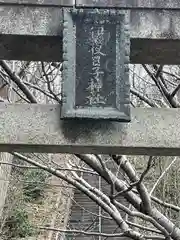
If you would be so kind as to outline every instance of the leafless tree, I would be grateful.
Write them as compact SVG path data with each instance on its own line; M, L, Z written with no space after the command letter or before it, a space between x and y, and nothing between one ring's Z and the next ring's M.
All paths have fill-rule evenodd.
M87 154L82 155L76 154L73 162L69 159L63 167L57 162L52 161L48 162L39 157L39 161L33 159L32 154L26 155L15 152L11 154L26 164L25 166L12 163L1 163L8 164L17 168L39 168L62 180L64 184L65 188L79 191L85 195L102 210L98 212L92 212L86 209L94 218L88 227L73 229L67 225L60 229L53 226L36 226L41 231L46 231L55 232L63 236L67 234L75 237L80 235L97 237L105 239L111 238L144 239L169 239L180 240L180 226L178 220L180 209L177 194L174 202L172 197L166 198L167 194L172 194L172 189L161 195L159 194L160 185L163 184L163 192L166 187L167 178L175 165L179 170L178 157L165 159L166 165L160 165L162 158L150 156L149 158L145 157L118 156L118 155L107 156ZM60 84L61 76L61 64L57 63L21 63L15 72L8 62L0 61L1 70L0 75L2 82L0 89L10 88L19 96L16 101L21 102L33 103L48 102L61 104L61 88ZM131 88L132 106L151 107L166 107L179 108L180 104L178 100L180 85L179 81L180 77L179 66L172 67L152 65L138 66L138 71L136 70L137 66L131 66ZM103 219L108 219L114 222L115 230L111 233L103 231L101 227L92 231L94 222L97 217ZM84 178L85 174L93 175L103 180L106 184L106 190L102 190L100 186L94 186L91 181ZM177 183L178 177L178 170L175 183L172 187L178 191L180 186ZM75 201L73 198L72 191L67 191L66 193L71 202ZM6 99L1 98L1 102L6 101L10 101L8 96ZM141 70L141 74L137 73Z

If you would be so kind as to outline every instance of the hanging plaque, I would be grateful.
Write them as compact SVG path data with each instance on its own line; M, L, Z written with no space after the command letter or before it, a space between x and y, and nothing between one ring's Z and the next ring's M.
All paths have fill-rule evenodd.
M129 60L129 37L127 17L125 13L117 10L83 9L65 9L64 10L63 50L63 63L62 86L63 99L61 115L62 119L70 118L91 119L106 119L120 121L130 121L130 116L129 81L129 70L128 66Z

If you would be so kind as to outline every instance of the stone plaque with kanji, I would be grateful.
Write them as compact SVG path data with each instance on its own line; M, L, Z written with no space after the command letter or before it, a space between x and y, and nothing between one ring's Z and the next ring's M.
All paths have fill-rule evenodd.
M63 67L62 86L63 98L61 118L100 119L106 119L120 121L130 121L129 76L128 64L129 60L129 37L127 25L126 14L117 10L81 9L64 9L63 53Z

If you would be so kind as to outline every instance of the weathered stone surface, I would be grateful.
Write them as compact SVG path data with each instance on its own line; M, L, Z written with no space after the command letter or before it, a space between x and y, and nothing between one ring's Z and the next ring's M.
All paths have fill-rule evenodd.
M62 55L61 56L62 42L61 38L62 36L62 10L57 8L49 7L51 8L43 7L31 7L17 6L0 6L0 58L10 60L28 60L37 61L41 60L52 61L61 61Z
M98 14L96 10L77 10L73 11L68 8L64 10L63 52L62 90L63 100L61 116L62 119L73 118L80 118L104 120L105 119L126 122L130 121L130 100L129 67L128 68L130 49L129 50L130 42L128 23L129 18L126 12L118 11L108 11L100 10Z
M95 6L102 7L116 7L133 9L134 8L142 8L161 9L175 9L180 8L180 4L179 0L138 0L96 0L92 1L88 0L76 0L76 5L78 6L82 6L91 7L97 5Z
M27 5L39 5L56 6L72 6L74 1L72 0L0 0L0 4L5 4L3 5L12 4L17 4L22 5L20 4Z
M145 0L147 1L141 0L94 0L96 1L88 0L39 0L0 0L0 4L17 4L38 5L59 6L73 6L71 5L91 7L97 5L95 6L102 7L113 7L128 8L133 9L131 8L136 8L140 9L141 8L162 9L175 9L179 8L180 10L180 4L179 0Z
M41 5L35 6L0 5L0 59L27 60L61 61L62 57L62 9L58 7L46 7ZM155 10L136 9L131 11L130 31L131 39L131 63L151 63L174 64L180 64L180 59L179 55L180 51L180 10Z
M58 36L62 34L62 27L63 20L62 13L62 9L54 7L19 6L13 5L15 6L0 6L0 34L26 35L41 36ZM131 38L162 39L175 39L180 38L180 11L166 10L168 11L156 10L131 10L131 18L130 22L131 34Z
M41 36L9 35L0 35L0 59L13 60L39 61L45 60L46 61L62 61L62 40L61 36Z
M0 6L0 34L24 35L43 36L57 36L62 34L62 24L63 18L62 13L62 9L57 8L53 7L45 7L32 6L30 7L14 5L10 6L3 5L5 6Z
M172 64L179 65L180 63L180 40L176 39L177 40L157 39L131 39L131 49L130 62L132 63L151 64L174 65Z
M163 10L147 10L141 9L143 10L131 10L131 18L130 22L131 22L130 26L131 30L131 38L154 39L179 39L180 37L180 11L167 10L161 11Z
M44 152L81 153L127 154L134 155L180 155L180 113L179 109L132 109L132 122L127 124L97 121L60 121L60 105L34 105L24 104L8 105L1 103L0 108L0 151Z

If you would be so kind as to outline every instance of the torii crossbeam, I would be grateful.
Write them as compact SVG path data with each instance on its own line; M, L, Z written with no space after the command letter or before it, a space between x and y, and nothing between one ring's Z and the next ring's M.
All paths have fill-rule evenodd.
M82 153L126 154L159 155L180 155L180 113L178 109L136 109L132 110L132 123L119 123L91 121L61 121L60 118L61 105L15 105L2 103L0 106L0 152L6 152L19 151L23 152ZM131 18L130 26L131 28L131 63L180 64L180 3L178 0L170 1L171 0L151 1L145 5L143 1L112 1L95 1L96 5L92 6L89 1L72 1L46 0L42 1L28 0L0 0L0 59L23 60L58 61L62 61L62 25L63 21L61 8L64 6L72 6L81 7L83 2L83 7L116 7L130 10Z
M14 151L27 152L76 153L117 154L142 155L180 155L180 111L177 109L156 109L152 108L144 109L132 109L132 123L120 123L89 121L59 121L61 105L16 104L0 104L0 151L10 152Z
M30 0L0 0L0 59L15 60L54 61L62 61L62 56L61 52L62 46L62 13L61 8L64 6L71 6L75 4L73 0L46 0L42 1ZM112 6L128 9L130 10L131 18L131 63L172 64L180 64L180 2L177 0L161 0L157 1L153 0L149 1L125 0L95 0L96 4L101 7L107 6L114 7ZM82 6L91 7L93 1L77 0L76 2L76 6Z

